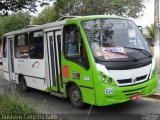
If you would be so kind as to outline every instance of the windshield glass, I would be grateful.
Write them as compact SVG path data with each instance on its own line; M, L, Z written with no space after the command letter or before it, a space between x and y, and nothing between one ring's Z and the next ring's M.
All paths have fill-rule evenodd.
M94 55L97 59L105 61L110 60L131 59L129 58L139 59L147 57L151 54L150 49L146 41L138 28L133 22L129 20L119 19L92 19L94 20L83 21L82 24L84 29L89 43L91 48Z

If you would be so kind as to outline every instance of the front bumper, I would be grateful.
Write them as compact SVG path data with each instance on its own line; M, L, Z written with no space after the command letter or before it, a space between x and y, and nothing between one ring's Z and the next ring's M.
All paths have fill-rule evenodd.
M101 83L97 85L96 90L96 105L99 106L105 106L115 104L122 103L128 101L130 101L132 96L133 96L139 93L143 96L147 96L152 94L155 93L158 85L158 77L156 73L150 80L146 81L143 83L138 84L130 86L125 86L121 87L117 86L111 86L104 83ZM112 88L114 89L113 93L109 94L106 94L106 88Z

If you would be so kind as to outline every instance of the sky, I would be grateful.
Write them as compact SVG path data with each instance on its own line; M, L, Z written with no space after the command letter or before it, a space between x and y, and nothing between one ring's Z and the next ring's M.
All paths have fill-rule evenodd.
M145 3L146 8L144 9L143 16L137 19L133 19L135 23L139 26L145 27L147 25L151 25L149 24L154 23L154 0L149 0L149 1Z

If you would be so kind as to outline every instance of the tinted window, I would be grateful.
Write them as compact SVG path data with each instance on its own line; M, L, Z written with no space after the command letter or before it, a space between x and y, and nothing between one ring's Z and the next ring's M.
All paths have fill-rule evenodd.
M29 38L29 54L30 58L37 59L43 59L44 54L43 43L43 32L41 31L36 31L38 32L34 32L30 33Z
M18 57L24 58L28 57L28 33L24 34L18 35L15 36L15 57L17 57L20 58Z

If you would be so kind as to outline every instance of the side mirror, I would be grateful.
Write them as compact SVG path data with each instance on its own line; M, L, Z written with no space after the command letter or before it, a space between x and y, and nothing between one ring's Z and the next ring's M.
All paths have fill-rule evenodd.
M138 26L139 30L143 33L143 31L142 26Z
M158 21L156 25L157 28L160 29L160 21Z

